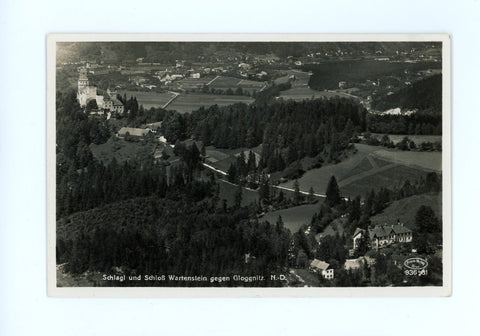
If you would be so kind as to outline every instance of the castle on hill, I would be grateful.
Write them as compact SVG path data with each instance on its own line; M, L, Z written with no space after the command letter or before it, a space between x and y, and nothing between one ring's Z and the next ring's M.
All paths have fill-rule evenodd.
M98 95L96 86L92 85L89 81L86 68L81 68L80 70L78 82L77 99L81 107L85 107L89 101L96 100L97 105L99 110L114 112L118 113L123 114L124 110L124 104L117 99L115 92L111 92L108 89L105 95Z

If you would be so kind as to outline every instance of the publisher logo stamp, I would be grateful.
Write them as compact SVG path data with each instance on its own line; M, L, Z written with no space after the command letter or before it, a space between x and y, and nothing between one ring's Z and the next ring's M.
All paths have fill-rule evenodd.
M414 270L420 270L425 269L428 265L428 264L427 260L421 258L415 257L417 258L410 258L404 261L404 265L409 269Z
M404 261L404 265L407 269L405 271L405 275L406 275L413 276L411 275L423 276L428 274L427 268L428 266L428 261L424 259L416 257L414 258L410 258Z

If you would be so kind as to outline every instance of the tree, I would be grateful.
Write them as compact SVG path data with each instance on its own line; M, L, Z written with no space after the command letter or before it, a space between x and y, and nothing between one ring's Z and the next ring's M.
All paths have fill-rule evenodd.
M314 191L313 187L310 187L307 200L308 200L309 203L313 203L315 199L314 196Z
M409 147L409 141L410 141L408 137L404 137L399 143L397 143L396 147L401 150L403 151L411 149Z
M349 222L352 222L360 219L361 215L361 201L360 196L357 196L354 200L350 202L349 213Z
M232 162L227 172L227 177L230 182L234 183L236 179L237 174L237 170L236 165Z
M300 199L301 197L299 184L298 180L295 180L294 185L294 204L297 205L300 203Z
M249 151L248 162L247 164L248 168L248 172L254 172L256 168L256 158L254 153L252 152L254 151Z
M263 173L260 177L259 197L259 200L263 200L268 201L270 200L270 185L268 177L264 174Z
M240 184L239 184L236 189L234 200L234 204L235 208L240 208L242 200L242 188Z
M326 192L326 201L329 206L334 206L341 203L341 199L340 192L335 176L332 176L329 181Z
M432 208L428 206L423 205L418 208L415 218L415 222L419 232L422 233L436 233L441 232L441 224L434 212Z
M97 110L98 108L97 102L96 99L92 99L88 101L85 108L86 113L90 113L93 110Z
M370 238L369 233L369 229L367 226L367 229L365 229L360 239L357 250L357 255L360 256L365 255L365 253L369 250L370 246Z

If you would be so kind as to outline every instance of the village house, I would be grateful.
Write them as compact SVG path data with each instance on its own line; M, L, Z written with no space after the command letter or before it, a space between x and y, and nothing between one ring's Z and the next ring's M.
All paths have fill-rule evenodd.
M161 142L161 143L158 144L154 152L154 158L155 160L164 159L169 157L173 157L175 155L173 151L173 147L166 143Z
M124 104L115 97L112 97L108 91L107 90L107 94L104 97L104 104L103 108L107 111L111 112L115 112L119 114L123 114L124 112Z
M363 256L355 259L346 259L345 263L344 264L344 269L348 271L349 270L357 270L366 265L370 267L371 266L375 263L375 259L374 259L370 257Z
M377 225L372 228L368 228L368 234L370 241L371 247L376 249L388 246L394 243L407 243L412 241L413 237L413 233L409 228L405 227L403 223L398 222L397 224L393 225ZM365 235L366 231L363 229L357 228L354 233L352 237L353 241L353 250L356 250L359 246L361 240Z
M328 280L330 280L334 278L334 269L330 268L329 269L329 264L323 261L316 259L315 259L311 262L310 266L310 270L316 273L321 273L322 277Z
M129 127L123 127L118 131L117 136L118 137L123 139L124 138L128 135L132 137L138 138L142 138L148 134L150 133L150 129L133 128Z

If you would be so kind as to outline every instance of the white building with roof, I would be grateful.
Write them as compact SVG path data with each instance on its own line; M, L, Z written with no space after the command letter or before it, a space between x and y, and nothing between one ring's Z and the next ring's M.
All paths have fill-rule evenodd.
M316 259L314 259L311 263L309 268L313 271L322 275L322 277L328 280L334 279L334 269L330 268L329 269L329 264L323 261Z

